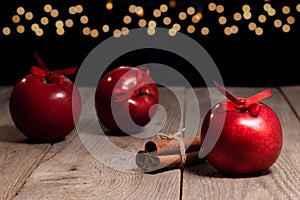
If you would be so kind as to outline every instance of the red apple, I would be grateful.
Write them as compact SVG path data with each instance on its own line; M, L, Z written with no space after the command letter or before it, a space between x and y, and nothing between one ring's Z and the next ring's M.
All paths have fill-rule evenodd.
M98 119L101 125L115 133L133 133L138 131L150 122L152 115L156 112L155 106L158 102L158 92L157 87L147 68L140 68L125 66L121 66L110 71L101 78L97 86L95 97L95 106Z
M32 74L30 74L21 79L15 86L10 96L9 107L12 119L18 129L30 139L45 142L49 142L61 139L72 131L75 127L75 125L79 118L81 111L81 98L78 90L71 80L62 74L71 74L75 72L77 68L74 68L49 72L38 56L36 54L36 57L42 68L40 68L33 66L31 69Z
M222 130L218 140L206 157L208 161L213 167L222 172L232 174L249 174L266 172L275 162L279 157L282 147L282 128L277 114L268 106L260 101L272 95L269 89L248 98L236 98L223 88L219 84L215 83L216 87L228 98L215 105L206 115L203 121L201 132L202 138L205 138L208 133L210 137L217 137L217 130Z

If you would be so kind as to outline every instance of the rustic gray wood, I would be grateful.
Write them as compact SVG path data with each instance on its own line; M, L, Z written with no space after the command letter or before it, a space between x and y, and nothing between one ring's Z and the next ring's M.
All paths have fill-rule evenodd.
M183 176L183 199L299 199L300 195L300 169L299 171L300 163L299 155L300 141L300 137L299 133L300 128L300 124L297 118L293 113L290 107L277 89L272 89L272 97L269 98L263 101L275 110L278 115L282 124L284 139L284 145L280 156L276 163L271 168L269 173L256 177L244 177L237 178L225 177L210 166L207 162L185 169ZM230 91L237 96L241 96L248 97L264 89L265 88L258 88L254 89L248 88L229 88ZM199 104L208 110L209 107L206 101L202 101L206 106ZM199 90L199 96L203 96L205 99L206 94Z
M285 86L280 88L283 94L287 99L287 100L291 105L297 116L300 118L300 104L299 106L300 100L300 86Z
M132 154L143 149L146 141L157 136L152 134L147 138L137 138L133 136L121 136L105 135L97 130L96 118L85 114L86 119L86 123L81 130L87 135L81 136L81 134L67 137L64 141L54 144L48 153L17 194L14 199L173 199L180 199L180 180L181 176L180 169L170 170L163 172L151 174L146 174L139 172L137 167L127 171L115 170L113 166L108 166L96 159L100 151L104 156L108 156L113 153L111 149L104 149L109 142L128 152ZM180 99L177 101L172 94L165 89L160 90L160 103L165 106L168 116L166 124L162 124L161 116L158 115L156 120L157 126L162 126L161 131L168 132L176 131L182 127L180 120L181 115L178 101L184 102L184 88L175 90L180 94ZM121 169L120 165L124 160L130 163L134 162L131 157L122 157L122 154L115 163L115 168ZM93 108L89 111L94 114ZM88 140L90 136L93 140ZM93 101L93 95L90 100ZM108 137L109 141L106 141ZM89 151L93 152L93 155Z
M10 94L13 87L0 87L0 114L1 112L0 121L0 183L0 199L9 199L13 197L28 177L36 167L47 151L50 147L50 144L29 144L26 137L15 127L13 123L9 112L8 105Z
M300 108L298 101L300 97L300 86L280 87L280 91L272 87L272 96L264 101L278 114L282 125L284 136L284 143L280 157L267 174L255 177L242 177L236 178L224 176L205 162L184 169L182 176L180 170L169 170L151 174L140 173L134 166L125 172L107 166L96 159L97 153L111 154L101 149L108 141L104 139L109 137L109 142L130 153L134 153L142 149L146 141L158 137L148 132L144 138L139 138L127 136L106 136L97 131L95 122L96 118L86 115L82 116L87 119L80 122L78 128L89 133L88 137L97 139L83 145L83 138L75 130L62 141L54 144L29 144L28 140L17 130L12 121L8 109L8 102L12 87L5 87L1 86L0 92L0 199L118 199L180 199L182 193L182 199L292 199L300 199L300 160L298 154L300 147L300 124L299 120ZM198 129L197 133L186 131L187 137L199 133L203 118L211 106L209 94L206 88L195 88L198 101L193 98L193 89L175 88L181 99L176 100L171 92L164 89L160 91L162 95L160 101L165 108L168 115L165 125L162 113L157 114L153 120L162 132L171 133L185 127L189 130ZM248 97L267 88L228 88L234 95ZM93 100L93 89L87 88L82 88L83 104L87 107ZM120 163L133 163L132 158L119 156L114 159L120 159ZM198 114L196 106L200 107L200 118L194 116ZM220 98L219 94L212 94L216 99ZM92 156L88 149L96 152ZM184 104L184 108L179 106L179 102ZM93 107L88 112L94 113ZM184 116L184 121L180 120Z

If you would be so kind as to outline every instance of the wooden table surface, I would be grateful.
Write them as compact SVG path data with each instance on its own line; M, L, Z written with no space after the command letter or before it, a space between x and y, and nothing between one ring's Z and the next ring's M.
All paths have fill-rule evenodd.
M205 162L182 169L174 169L150 174L138 172L116 170L99 161L88 150L75 130L62 141L54 143L35 144L30 142L13 124L8 108L8 103L12 87L0 86L0 199L28 200L45 199L135 199L139 200L154 199L163 200L190 199L239 199L289 199L293 200L300 199L300 155L300 86L288 86L276 88L271 88L272 96L263 101L274 109L281 121L284 135L283 147L280 157L267 174L253 177L225 177ZM161 131L168 133L176 132L190 123L200 123L204 115L211 106L207 90L203 88L195 88L199 101L194 101L190 96L193 90L177 87L176 92L179 98L175 98L174 94L165 89L160 88L160 102L165 108L168 116L164 125L159 118L156 126L163 126ZM130 136L112 136L105 136L124 150L133 153L144 148L145 141L158 136L143 139ZM227 87L236 96L248 97L267 88ZM93 99L93 90L88 88L81 88L84 106L90 105L89 100ZM194 106L200 106L200 122L196 122L190 113L194 112ZM81 124L88 130L93 129L88 124L89 120L85 120L86 124ZM180 102L185 107L180 107Z

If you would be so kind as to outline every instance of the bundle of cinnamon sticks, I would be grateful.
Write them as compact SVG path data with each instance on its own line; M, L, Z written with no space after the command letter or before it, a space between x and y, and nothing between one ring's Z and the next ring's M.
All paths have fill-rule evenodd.
M185 149L183 156L180 149L180 145L178 141L173 139L171 140L159 139L146 142L144 150L140 150L136 155L136 163L139 168L144 172L152 172L165 169L172 168L176 168L190 166L194 164L198 163L203 160L199 158L199 153L201 146L201 136L194 136L196 137L184 138L181 139L184 145ZM184 164L182 161L184 155L184 157Z

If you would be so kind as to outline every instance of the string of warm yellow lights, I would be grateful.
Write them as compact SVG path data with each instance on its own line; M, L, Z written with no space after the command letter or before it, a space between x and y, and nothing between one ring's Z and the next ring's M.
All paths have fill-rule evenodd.
M169 28L169 36L175 36L178 31L194 34L198 32L203 35L208 35L210 32L210 27L199 24L203 19L203 13L195 7L191 6L187 8L183 8L175 15L170 16L169 11L176 7L176 0L170 0L169 4L162 4L158 7L152 10L152 18L145 19L145 10L142 6L128 5L128 13L121 17L122 22L125 26L112 30L113 25L105 24L97 28L91 28L89 25L89 17L85 14L83 5L73 5L68 8L69 18L64 20L59 16L60 12L58 8L53 8L52 4L45 4L43 8L46 16L35 16L32 12L21 6L16 9L16 13L12 17L13 26L3 26L2 31L3 35L10 35L13 31L21 34L28 30L34 32L36 36L43 36L46 26L50 24L50 17L54 23L57 35L64 35L66 31L74 26L74 21L73 16L80 15L80 22L83 27L82 30L83 35L97 38L100 34L111 34L116 37L129 34L130 29L128 26L135 28L140 27L142 28L147 27L147 33L154 36L158 23ZM267 0L263 5L263 12L257 16L253 16L250 5L246 4L242 5L240 12L236 12L230 15L225 16L224 12L225 8L223 5L212 2L208 3L207 8L209 12L217 14L218 18L216 22L223 28L225 36L239 33L239 22L244 21L248 22L248 30L258 35L262 35L264 32L263 24L270 19L274 23L274 28L279 29L286 33L290 32L292 25L296 22L295 18L290 11L300 12L300 3L293 8L285 5L276 10ZM112 0L108 0L104 8L110 13L114 8L114 4ZM32 23L29 30L25 25L21 23L24 19ZM277 12L281 13L284 19L276 17ZM184 30L181 22L187 24ZM137 19L137 24L133 24L134 19ZM40 22L33 22L33 19L37 20Z

